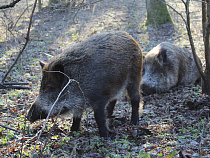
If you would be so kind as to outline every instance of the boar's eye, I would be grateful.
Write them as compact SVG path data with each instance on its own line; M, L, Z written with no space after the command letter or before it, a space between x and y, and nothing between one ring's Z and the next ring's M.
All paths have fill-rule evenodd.
M160 63L164 66L166 66L168 64L167 53L166 54L167 50L163 49L161 49L157 57L158 58Z

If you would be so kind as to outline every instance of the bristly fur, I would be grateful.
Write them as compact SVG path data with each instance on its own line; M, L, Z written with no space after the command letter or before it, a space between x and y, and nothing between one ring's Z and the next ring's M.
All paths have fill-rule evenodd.
M144 69L144 73L142 77L142 81L141 85L143 94L146 95L159 92L165 92L174 87L178 85L185 85L194 84L201 77L196 66L192 53L190 53L187 49L178 47L173 44L167 42L163 42L161 43L155 47L145 56L143 64Z

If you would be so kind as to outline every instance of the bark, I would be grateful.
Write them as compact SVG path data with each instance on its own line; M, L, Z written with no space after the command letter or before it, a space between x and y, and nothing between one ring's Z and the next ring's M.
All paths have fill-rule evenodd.
M41 10L42 6L42 0L38 0L38 6L39 12Z
M204 73L205 75L205 77L202 82L202 93L204 93L208 95L210 95L210 47L209 42L210 26L210 0L203 0L202 3L202 17L203 18L205 18L201 20L206 23L203 23L203 27L204 31L203 29L204 40L205 54L206 68ZM207 3L205 4L203 4L203 3Z
M205 75L206 79L204 80L202 80L202 93L205 94L209 95L210 97L210 72L207 68L204 73L205 73Z
M206 70L207 68L209 72L210 70L210 53L209 42L210 26L210 0L206 0L207 4L207 21L205 33L204 39L205 51L206 66Z
M202 24L203 38L203 42L204 40L206 30L207 16L207 11L206 4L206 0L202 0Z
M147 21L146 24L149 25L149 24L153 25L157 25L157 26L162 24L169 23L167 22L172 23L173 23L173 21L168 10L165 0L146 0L147 17Z

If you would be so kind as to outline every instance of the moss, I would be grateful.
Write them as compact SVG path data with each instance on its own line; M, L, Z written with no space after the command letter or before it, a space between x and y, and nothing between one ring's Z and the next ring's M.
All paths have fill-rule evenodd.
M159 25L167 23L173 23L173 21L171 17L167 7L166 4L162 3L158 0L148 0L147 5L147 18L146 25Z

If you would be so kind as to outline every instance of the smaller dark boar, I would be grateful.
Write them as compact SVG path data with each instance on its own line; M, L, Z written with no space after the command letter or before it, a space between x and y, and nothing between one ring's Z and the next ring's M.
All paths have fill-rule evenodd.
M92 108L94 112L94 116L99 129L100 136L104 137L108 137L108 129L106 125L106 119L111 117L118 95L122 90L127 89L131 101L132 109L131 124L137 124L139 119L139 114L138 114L140 98L140 85L142 69L142 54L141 49L135 40L130 35L125 32L114 32L110 33L104 33L93 36L86 40L80 43L75 45L64 53L58 55L52 58L48 64L41 64L43 73L39 95L29 110L27 118L32 122L41 119L45 119L52 105L56 99L59 93L68 81L67 77L58 72L46 72L49 71L60 71L68 75L72 79L78 81L83 92L82 93L76 82L72 82L63 93L63 95L56 104L51 114L51 117L56 116L61 108L61 114L73 113L73 124L71 130L75 131L79 130L82 114L86 107ZM83 94L86 100L86 105L85 104Z
M161 92L165 92L169 90L169 89L178 85L185 85L194 84L201 77L196 66L192 53L188 52L187 49L178 47L173 44L166 42L162 42L151 50L145 57L143 61L143 73L141 85L143 95L148 95L154 93Z

